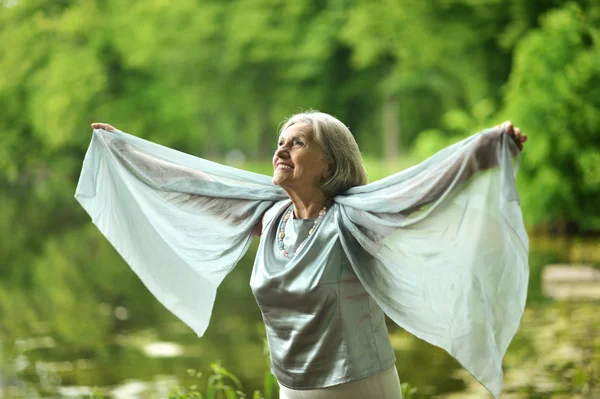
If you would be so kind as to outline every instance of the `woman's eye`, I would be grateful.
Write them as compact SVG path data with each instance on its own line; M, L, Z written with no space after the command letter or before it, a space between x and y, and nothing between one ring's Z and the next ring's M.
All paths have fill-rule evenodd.
M301 140L293 140L293 145L297 145L304 146L304 142ZM279 141L278 144L278 146L281 146L285 145L285 141Z

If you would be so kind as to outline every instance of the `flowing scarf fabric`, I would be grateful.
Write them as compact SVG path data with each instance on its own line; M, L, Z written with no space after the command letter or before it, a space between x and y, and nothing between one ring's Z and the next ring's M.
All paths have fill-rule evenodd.
M528 240L523 223L515 181L519 158L518 151L512 139L500 127L480 132L439 152L419 165L367 185L353 188L334 198L337 204L335 218L341 242L355 272L366 289L388 316L400 326L416 336L449 352L496 397L500 395L502 383L502 359L518 327L525 306L528 278ZM161 146L120 131L95 130L85 160L75 196L98 227L159 301L201 336L207 328L218 286L247 250L261 216L277 202L287 198L287 194L272 183L270 177L231 168Z

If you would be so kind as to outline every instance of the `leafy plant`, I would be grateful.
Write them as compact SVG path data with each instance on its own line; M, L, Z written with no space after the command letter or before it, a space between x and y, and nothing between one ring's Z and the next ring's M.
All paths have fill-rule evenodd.
M401 384L402 396L403 399L424 399L425 395L419 392L417 388L413 387L408 383L405 382Z
M211 364L212 373L208 378L206 391L202 393L197 389L197 385L193 385L188 388L177 386L172 388L169 392L167 398L170 399L252 399L274 399L276 380L268 370L265 374L264 383L264 394L258 390L253 392L251 398L244 392L239 378L223 367L218 362ZM90 399L103 399L105 398L100 389L95 387ZM192 369L187 369L189 376L202 377L202 373Z

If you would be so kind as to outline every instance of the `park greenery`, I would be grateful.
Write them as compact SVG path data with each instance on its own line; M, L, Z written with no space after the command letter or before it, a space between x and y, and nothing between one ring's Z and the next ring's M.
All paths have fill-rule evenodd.
M243 391L243 387L239 379L234 375L218 364L211 364L212 374L208 378L206 385L206 391L201 392L197 385L193 385L188 388L177 386L172 388L167 395L167 399L275 399L276 390L272 375L269 373L266 374L264 391L255 390L252 395L248 395ZM402 383L401 386L403 399L419 399L418 389L410 386L408 383ZM92 393L90 399L104 399L105 397L100 389L95 388ZM202 373L198 372L193 369L187 369L188 374L195 377L202 377Z
M593 237L600 232L600 4L595 0L229 0L143 0L0 0L0 350L19 352L15 342L24 337L52 335L62 360L83 358L113 359L115 337L154 326L160 335L170 335L174 320L147 292L72 197L91 134L90 122L104 121L138 136L205 158L268 174L278 128L284 118L303 109L316 109L333 114L349 126L362 149L371 181L394 173L475 132L509 119L530 136L521 159L518 184L525 221L530 233ZM257 322L244 330L232 311L214 327L234 334L239 345L253 348L229 355L224 364L251 370L243 378L262 382L266 367L262 362L262 347L248 344L261 339L260 314L256 308L243 315ZM233 295L218 299L215 314L251 301L246 274L233 277L227 288ZM202 357L220 360L228 335L214 333ZM119 366L102 373L107 385L119 383ZM112 317L111 309L126 308L132 317Z

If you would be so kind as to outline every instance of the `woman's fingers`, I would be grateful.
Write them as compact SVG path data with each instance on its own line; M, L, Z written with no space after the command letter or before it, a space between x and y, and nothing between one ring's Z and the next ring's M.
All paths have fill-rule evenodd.
M527 141L528 137L527 135L523 134L520 128L516 128L511 121L506 121L500 125L500 126L508 135L512 137L519 150L522 151L524 142Z
M521 129L519 128L514 128L514 136L516 140L521 141Z
M91 125L93 129L102 129L107 131L116 130L114 127L108 124L102 123L92 123Z
M505 121L502 125L502 126L506 132L512 136L514 135L514 126L511 121Z

